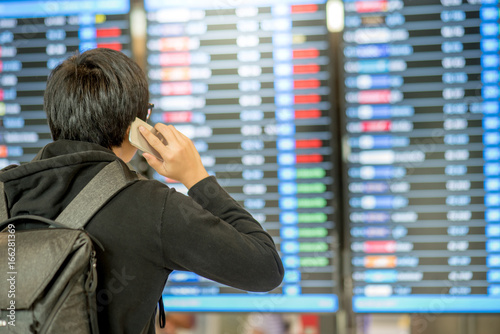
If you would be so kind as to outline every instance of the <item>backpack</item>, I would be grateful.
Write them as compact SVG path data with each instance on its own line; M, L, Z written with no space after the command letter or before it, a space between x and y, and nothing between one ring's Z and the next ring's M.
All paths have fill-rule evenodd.
M99 210L117 193L137 178L132 178L124 173L120 161L117 160L109 164L94 177L56 219L52 220L37 216L19 216L8 219L7 206L4 191L4 184L0 181L0 240L0 332L16 333L57 334L98 334L96 295L97 279L95 245L102 248L98 241L93 239L84 229L86 225ZM147 331L149 323L143 332Z

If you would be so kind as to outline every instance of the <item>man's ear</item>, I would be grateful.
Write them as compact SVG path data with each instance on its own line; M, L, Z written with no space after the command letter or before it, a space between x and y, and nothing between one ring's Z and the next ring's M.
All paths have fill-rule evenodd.
M131 128L131 126L129 126L126 131L124 141L129 141L129 137Z

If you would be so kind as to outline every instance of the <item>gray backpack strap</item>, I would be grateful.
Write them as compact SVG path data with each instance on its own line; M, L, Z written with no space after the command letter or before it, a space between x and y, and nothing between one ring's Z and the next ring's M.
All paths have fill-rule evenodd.
M77 229L82 229L91 218L116 194L127 185L130 180L125 174L119 161L115 160L100 171L84 188L56 219L55 221L70 228Z
M7 204L4 191L4 183L2 182L0 182L0 222L2 222L8 219L9 217L8 209L7 208Z

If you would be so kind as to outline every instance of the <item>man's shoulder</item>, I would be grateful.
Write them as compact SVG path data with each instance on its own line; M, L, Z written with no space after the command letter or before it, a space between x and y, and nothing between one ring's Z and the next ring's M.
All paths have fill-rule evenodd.
M137 177L135 181L131 182L130 186L126 188L128 189L132 189L135 191L157 191L168 192L172 189L165 184L157 180L151 179L149 179L137 173Z
M141 176L141 178L135 180L127 187L121 192L125 197L131 196L142 199L146 201L153 202L157 203L159 201L164 202L171 198L180 195L187 195L182 192L182 190L179 191L173 187L170 187L166 184L160 181L153 179L148 179Z

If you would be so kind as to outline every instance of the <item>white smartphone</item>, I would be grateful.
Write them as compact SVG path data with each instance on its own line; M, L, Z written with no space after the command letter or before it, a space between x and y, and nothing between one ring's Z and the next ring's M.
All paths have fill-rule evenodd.
M130 129L129 138L130 143L135 147L144 152L149 153L155 156L159 160L163 161L161 156L148 142L140 132L139 127L142 126L158 137L163 144L167 145L165 138L153 127L147 123L138 118L137 117L132 124Z

